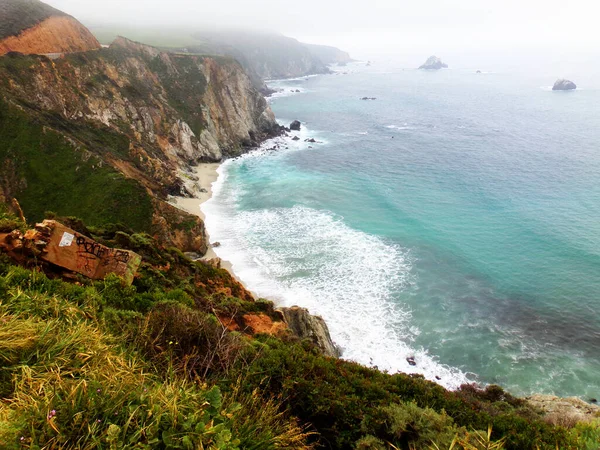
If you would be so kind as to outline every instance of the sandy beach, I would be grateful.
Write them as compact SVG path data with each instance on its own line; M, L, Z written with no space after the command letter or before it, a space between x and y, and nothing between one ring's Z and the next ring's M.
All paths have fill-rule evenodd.
M195 173L199 180L197 183L205 192L200 192L197 196L192 198L180 197L173 197L172 204L185 211L191 214L199 216L203 220L205 220L205 216L201 209L201 205L207 201L212 197L212 185L217 180L219 175L217 170L221 163L201 163L196 168ZM207 232L207 238L209 242L209 247L207 253L202 259L209 260L218 257L211 245L210 237ZM221 267L227 270L237 279L241 282L234 272L231 263L222 259Z

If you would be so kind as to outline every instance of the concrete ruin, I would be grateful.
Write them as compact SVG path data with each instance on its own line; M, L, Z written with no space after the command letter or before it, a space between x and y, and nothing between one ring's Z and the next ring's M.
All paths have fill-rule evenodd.
M127 283L131 284L142 260L141 256L132 251L109 248L53 220L45 220L41 223L37 224L34 229L27 230L24 234L17 230L7 233L0 233L0 249L6 253L19 263L24 264L33 257L63 269L67 276L69 272L80 274L94 280L100 280L111 274L115 274L123 278Z

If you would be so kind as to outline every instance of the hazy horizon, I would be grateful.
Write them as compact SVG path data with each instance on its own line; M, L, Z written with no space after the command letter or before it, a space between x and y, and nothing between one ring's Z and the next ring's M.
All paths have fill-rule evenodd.
M599 57L600 28L595 25L600 5L578 0L571 2L567 8L558 0L521 2L461 0L450 4L443 0L428 0L419 4L386 0L372 0L367 8L362 2L347 1L343 8L331 1L307 0L297 6L275 0L262 0L250 3L239 0L226 0L216 3L200 3L187 0L174 0L167 2L160 0L83 0L46 0L49 4L74 16L94 30L110 27L121 29L154 28L165 30L200 30L204 28L241 28L280 33L297 39L302 42L335 46L348 52L356 59L395 59L411 67L422 62L429 55L436 54L449 63L451 67L534 68L564 76L586 69L600 74Z

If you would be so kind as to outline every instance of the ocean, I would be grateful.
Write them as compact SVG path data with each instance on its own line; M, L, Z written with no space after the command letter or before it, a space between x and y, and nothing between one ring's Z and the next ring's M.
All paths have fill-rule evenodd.
M344 358L392 372L418 373L451 389L467 382L499 384L514 394L550 393L562 396L600 397L600 84L589 76L576 92L552 92L554 77L454 69L433 72L403 69L392 64L367 65L354 63L334 74L270 82L279 92L269 100L280 123L302 120L302 130L291 134L301 139L277 138L256 151L221 165L213 196L203 207L211 240L221 242L216 254L232 263L234 271L252 291L283 306L300 305L325 318Z

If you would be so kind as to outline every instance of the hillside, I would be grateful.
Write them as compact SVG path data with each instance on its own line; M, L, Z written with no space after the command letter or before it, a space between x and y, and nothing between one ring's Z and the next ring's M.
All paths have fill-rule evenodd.
M4 449L37 448L160 448L261 449L327 449L402 450L423 449L596 450L600 429L595 423L570 424L567 417L548 418L494 385L483 390L468 385L453 393L418 376L390 375L346 361L324 356L313 344L290 333L272 303L255 299L228 272L201 262L192 262L175 248L165 248L151 236L114 225L89 230L82 222L70 220L67 225L105 245L134 251L144 259L131 287L115 276L95 282L80 277L75 285L45 276L33 258L28 269L17 267L4 257L0 258L0 383L0 447ZM21 221L0 210L0 233L26 228ZM264 325L258 330L251 325L258 322ZM557 421L570 427L552 425Z
M243 66L249 69L263 79L273 79L295 77L328 72L327 65L296 39L277 34L239 31L203 31L194 35L200 43L196 46L192 46L187 50L205 53L214 53L232 56L240 61Z
M0 5L0 55L13 51L28 54L68 53L86 51L100 48L100 44L92 34L80 23L75 19L56 9L37 0L1 0Z
M208 243L203 221L168 204L169 195L191 195L199 188L192 168L198 163L238 156L281 131L269 106L239 62L227 56L170 53L120 37L109 48L70 54L52 61L47 56L10 53L0 57L0 249L0 424L0 449L114 449L309 450L316 449L363 450L418 449L595 450L600 439L599 421L579 423L564 415L549 416L496 386L465 386L453 393L419 376L386 373L326 355L313 330L295 331L288 311L276 309L271 301L256 298L216 261L192 261L184 252L206 253ZM73 232L53 248L70 247L74 237L83 250L72 249L70 268L89 254L135 252L137 272L124 281L103 265L101 279L91 280L81 269L67 273L43 257L48 248L32 228L45 217L51 217ZM260 41L247 44L258 59L244 62L270 73L317 70L324 65L287 38L271 47ZM292 308L303 325L324 322L310 319L308 313Z
M193 193L196 186L191 167L201 161L218 161L227 155L236 155L279 130L273 115L264 98L256 91L238 63L230 59L169 54L120 38L108 49L70 55L55 61L39 56L8 55L0 58L0 167L2 195L7 199L17 197L32 220L41 220L45 211L81 217L94 226L114 222L126 223L134 229L161 234L172 245L177 244L184 250L205 252L204 229L199 219L182 213L165 203L167 195ZM69 195L77 185L79 196Z
M10 36L15 36L27 29L31 28L45 20L51 17L66 17L67 14L48 5L38 0L2 0L0 3L0 39L4 39Z
M307 44L303 44L313 55L320 59L323 63L327 65L334 64L344 64L353 61L349 54L335 47L323 45Z
M174 51L182 53L229 56L240 62L258 90L269 92L263 80L278 78L298 77L314 74L328 73L327 65L353 61L348 54L334 47L301 43L295 39L274 33L245 30L223 29L216 31L212 29L195 30L160 27L155 29L122 27L96 27L92 29L103 43L108 44L120 35L161 48L166 51Z

